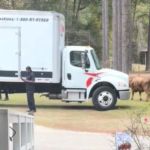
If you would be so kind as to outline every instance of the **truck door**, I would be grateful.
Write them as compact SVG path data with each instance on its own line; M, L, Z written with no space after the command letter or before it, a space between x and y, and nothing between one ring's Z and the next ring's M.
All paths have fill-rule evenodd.
M9 80L13 78L15 79L16 78L17 80L20 70L19 72L20 66L20 54L19 33L19 28L18 28L0 27L0 80L3 80L3 78L6 82L7 78Z
M64 81L63 85L65 88L76 89L85 89L86 87L86 81L87 77L85 73L85 69L82 68L82 55L83 51L77 51L73 50L75 51L70 51L66 53L66 58L70 58L65 60L64 61ZM88 64L87 68L89 72L90 69L90 62L88 56L87 57L87 66Z

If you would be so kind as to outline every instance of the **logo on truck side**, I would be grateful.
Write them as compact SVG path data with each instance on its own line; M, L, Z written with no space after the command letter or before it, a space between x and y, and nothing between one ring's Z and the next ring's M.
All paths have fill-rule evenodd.
M84 73L89 76L90 76L86 81L86 87L88 88L92 83L94 79L94 78L99 77L103 74L102 72L100 73Z

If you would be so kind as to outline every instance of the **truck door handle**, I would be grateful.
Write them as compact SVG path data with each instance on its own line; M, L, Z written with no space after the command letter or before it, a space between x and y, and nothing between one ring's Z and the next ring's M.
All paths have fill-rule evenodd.
M85 72L89 72L89 70L87 69L85 69Z
M71 73L67 73L67 76L68 80L71 80Z

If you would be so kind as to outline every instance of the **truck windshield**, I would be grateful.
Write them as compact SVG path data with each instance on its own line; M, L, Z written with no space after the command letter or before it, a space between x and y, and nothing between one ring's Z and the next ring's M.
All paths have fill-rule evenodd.
M98 58L94 50L91 50L91 52L95 65L97 70L99 70L101 68L100 65Z

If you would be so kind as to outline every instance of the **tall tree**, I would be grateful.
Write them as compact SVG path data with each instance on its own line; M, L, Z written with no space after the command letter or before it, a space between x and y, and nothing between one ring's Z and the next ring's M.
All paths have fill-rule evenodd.
M108 0L102 0L102 63L103 67L109 67L109 23L108 18L109 20L108 15Z
M112 0L112 8L113 12L112 15L113 13L112 18L112 67L117 70L118 70L119 67L118 66L119 55L117 54L119 54L118 45L118 20L117 13L118 15L117 9L118 11L118 7L117 3L118 5L118 0Z
M122 71L122 62L121 64L122 60L122 8L121 4L122 6L122 1L121 0L117 0L117 44L118 56L117 67L118 65L118 70Z
M129 0L122 0L124 1L118 0L113 0L112 4L113 10L113 46L112 58L113 62L113 68L127 73L129 69L129 58L130 40L130 34L129 30L131 25L130 14L131 1Z
M131 10L130 12L131 4L131 0L123 0L122 3L122 71L128 73L129 69L129 58L130 42L131 42L130 39L131 41L130 36L131 38L130 34L131 30L130 32L131 20L130 21Z
M148 34L148 49L146 57L146 70L149 71L150 71L150 9L149 12L149 21Z

